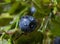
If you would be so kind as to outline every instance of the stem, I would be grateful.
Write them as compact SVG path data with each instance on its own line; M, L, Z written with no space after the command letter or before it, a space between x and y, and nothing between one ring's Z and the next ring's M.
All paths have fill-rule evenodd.
M43 18L43 20L39 29L37 30L40 31L41 31L44 25L45 18Z
M3 38L5 34L6 33L2 33L0 40L2 40L2 44L3 44Z
M45 23L43 27L42 26L42 30L40 31L44 32L45 31L50 20L52 15L52 14L51 12L46 20L45 18ZM43 23L41 24L43 25Z

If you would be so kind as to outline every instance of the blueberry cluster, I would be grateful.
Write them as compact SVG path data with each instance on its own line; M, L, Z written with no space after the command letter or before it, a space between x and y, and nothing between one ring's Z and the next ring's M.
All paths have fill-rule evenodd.
M28 16L24 16L20 19L19 23L19 27L20 27L22 31L27 32L32 32L36 27L36 23L37 25L35 18L32 16L30 16L26 15Z

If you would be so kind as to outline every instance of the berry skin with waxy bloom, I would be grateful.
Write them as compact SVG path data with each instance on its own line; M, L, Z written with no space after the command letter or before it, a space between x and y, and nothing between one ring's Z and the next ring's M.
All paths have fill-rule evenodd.
M36 9L33 5L30 10L32 14L36 11Z
M29 15L21 17L20 21L19 22L19 27L20 27L22 31L26 32L30 32L34 31L37 25L37 23L34 17L32 16L27 16Z

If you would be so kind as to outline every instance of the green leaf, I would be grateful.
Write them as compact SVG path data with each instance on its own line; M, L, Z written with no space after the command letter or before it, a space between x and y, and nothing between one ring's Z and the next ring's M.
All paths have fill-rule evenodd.
M24 34L18 38L15 42L15 44L29 44L27 43L32 44L35 42L35 44L37 44L39 42L41 44L42 44L43 36L44 35L40 32L33 32L31 33L26 35Z
M51 27L52 27L51 30L53 34L53 35L58 36L60 36L60 16L56 16L55 18L56 19L52 21L51 24L52 24Z
M6 4L7 3L10 3L12 1L10 0L4 0Z

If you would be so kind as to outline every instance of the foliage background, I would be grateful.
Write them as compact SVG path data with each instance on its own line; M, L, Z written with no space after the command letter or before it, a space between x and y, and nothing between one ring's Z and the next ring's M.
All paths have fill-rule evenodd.
M53 41L56 36L60 36L60 0L0 0L0 44L49 44L47 43L53 44ZM36 9L36 11L33 15L36 19L38 23L37 24L37 28L35 29L36 30L30 33L23 33L20 29L18 24L20 23L18 23L21 17L28 14L29 16L28 12L29 14L29 8L32 7L33 5ZM52 12L51 10L52 8Z

